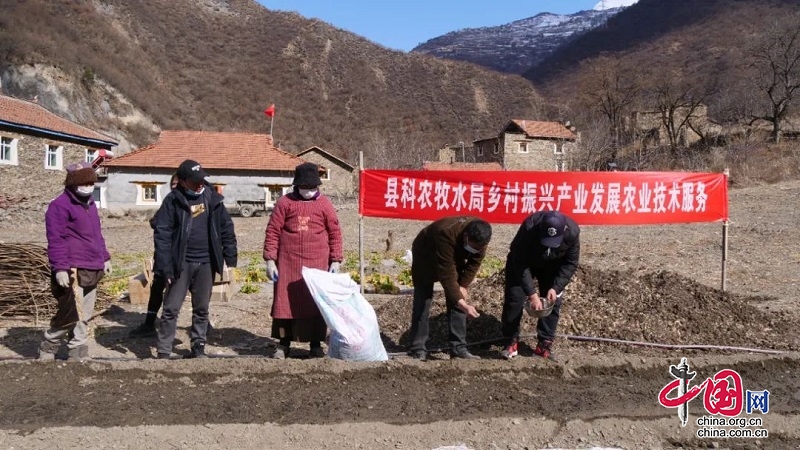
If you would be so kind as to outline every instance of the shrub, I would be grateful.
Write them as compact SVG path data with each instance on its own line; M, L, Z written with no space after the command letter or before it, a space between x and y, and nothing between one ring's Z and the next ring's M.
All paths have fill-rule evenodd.
M252 294L260 292L260 286L250 283L245 283L240 286L239 292L245 294Z

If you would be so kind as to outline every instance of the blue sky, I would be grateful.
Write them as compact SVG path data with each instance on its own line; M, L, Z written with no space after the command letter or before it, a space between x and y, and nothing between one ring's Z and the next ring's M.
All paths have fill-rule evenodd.
M417 45L430 39L455 30L488 26L495 26L530 17L542 12L568 14L593 8L600 0L256 0L271 10L295 11L308 18L316 18L364 37L383 46L397 50L408 51Z

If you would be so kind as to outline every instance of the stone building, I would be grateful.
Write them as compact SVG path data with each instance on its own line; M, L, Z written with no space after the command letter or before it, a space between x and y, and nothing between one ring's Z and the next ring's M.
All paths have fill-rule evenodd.
M568 155L576 149L580 137L568 123L548 122L514 119L509 122L497 136L474 141L471 147L449 146L440 151L439 157L442 162L498 163L505 170L548 171L568 171Z
M685 107L677 107L673 114L673 127L676 131L676 143L680 146L690 146L705 138L709 139L718 137L723 131L722 126L709 119L706 105L700 104L693 108ZM661 111L634 111L623 125L626 132L645 147L652 146L665 146L670 144L669 134Z
M71 163L84 161L93 162L101 149L107 151L117 145L117 141L108 136L58 116L35 102L31 102L0 94L0 179L0 198L7 198L36 202L49 201L61 192L66 174L65 167ZM95 194L95 199L100 201L100 192L99 187Z
M322 179L323 185L322 190L326 195L340 197L352 197L356 191L358 180L357 178L358 174L354 166L348 163L342 159L316 146L313 146L296 154L307 161L315 163L322 168L326 169Z
M237 201L264 202L267 208L271 207L277 199L291 188L295 167L306 160L281 150L274 146L271 136L264 134L197 131L163 131L155 143L104 163L102 167L107 171L107 179L102 185L107 207L115 213L157 209L169 191L169 179L183 160L192 159L200 163L209 175L207 181L225 197L225 205L233 211L237 210Z

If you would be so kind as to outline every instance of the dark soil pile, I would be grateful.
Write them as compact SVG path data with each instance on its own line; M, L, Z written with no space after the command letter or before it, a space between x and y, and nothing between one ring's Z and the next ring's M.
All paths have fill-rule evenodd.
M785 313L764 312L754 305L768 299L722 292L668 271L641 274L633 271L604 271L585 266L581 266L566 291L559 324L559 334L566 334L671 344L705 344L787 349L797 349L796 333L791 326L791 318ZM468 324L468 342L482 341L500 337L500 319L502 310L504 271L477 282L470 288L471 302L483 315ZM411 315L412 298L407 295L376 310L386 345L397 351L408 344L408 331ZM431 309L430 338L429 349L447 345L448 328L443 294L437 293ZM523 313L522 334L535 334L535 321Z

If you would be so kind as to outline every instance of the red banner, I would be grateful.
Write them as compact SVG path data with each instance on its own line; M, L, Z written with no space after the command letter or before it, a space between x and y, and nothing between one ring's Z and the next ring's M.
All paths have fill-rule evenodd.
M531 213L544 210L560 210L581 224L592 225L621 225L712 222L728 220L727 178L722 174L708 173L658 172L534 172L512 171L399 171L363 170L360 180L359 213L366 216L404 219L433 220L454 215L474 215L493 223L520 223Z

